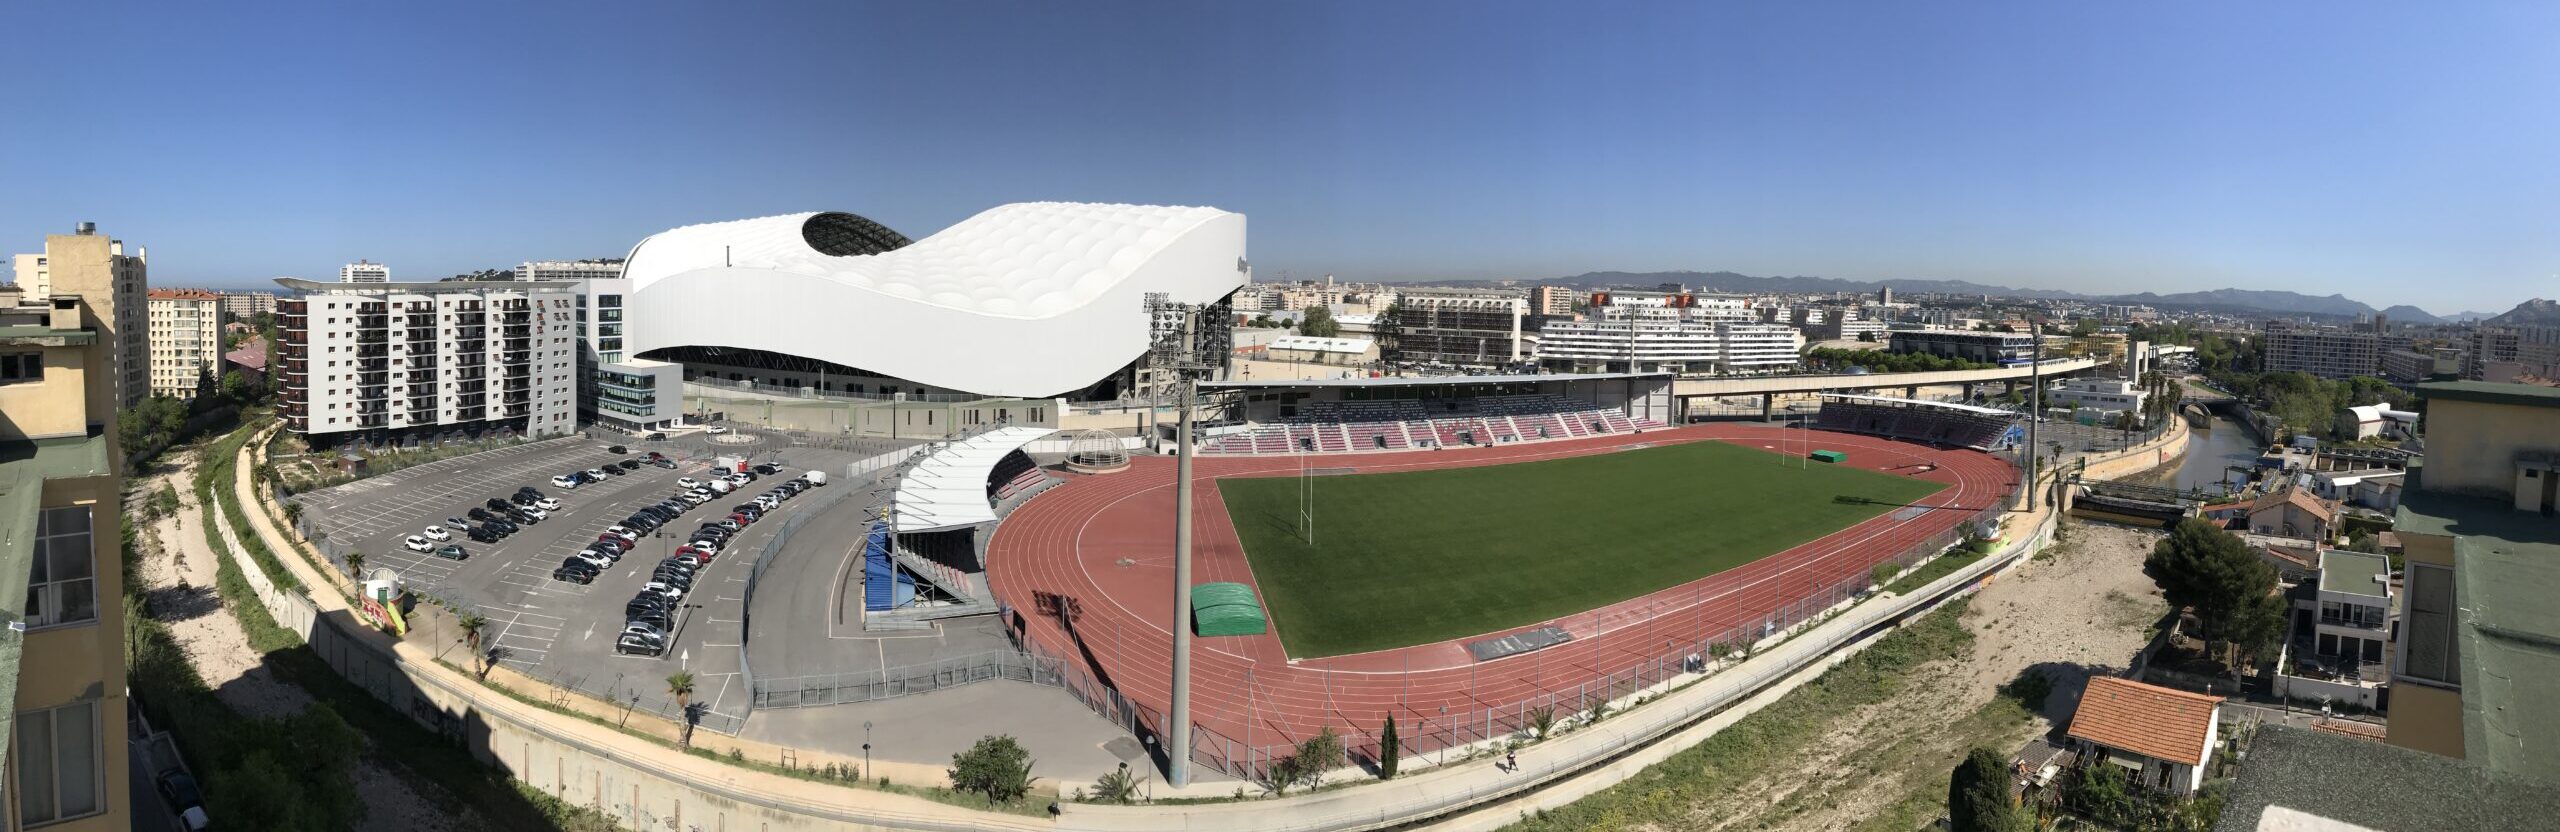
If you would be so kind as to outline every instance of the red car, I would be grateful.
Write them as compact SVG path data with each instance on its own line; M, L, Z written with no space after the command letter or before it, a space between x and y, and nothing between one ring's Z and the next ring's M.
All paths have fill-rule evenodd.
M705 563L712 561L716 556L716 552L707 549L686 545L675 550L673 554L677 556L691 555Z
M728 518L737 521L741 527L750 524L755 521L752 516L742 513L731 513Z
M609 534L600 535L597 546L611 546L615 551L627 553L633 547L630 542Z

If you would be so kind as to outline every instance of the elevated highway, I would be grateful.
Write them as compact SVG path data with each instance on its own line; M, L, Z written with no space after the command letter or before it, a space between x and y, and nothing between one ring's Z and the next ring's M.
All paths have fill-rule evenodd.
M1797 375L1756 377L1678 378L1673 383L1673 395L1678 398L1797 394L1859 390L1908 389L1929 386L2024 381L2038 370L2028 366L1975 370L1959 370L1894 373ZM2043 360L2040 374L2051 377L2089 370L2100 363L2094 358Z

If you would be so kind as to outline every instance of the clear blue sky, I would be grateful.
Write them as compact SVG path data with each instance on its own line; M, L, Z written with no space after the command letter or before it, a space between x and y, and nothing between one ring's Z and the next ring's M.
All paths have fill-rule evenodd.
M1607 269L1933 278L2088 291L2283 288L2453 313L2560 291L2560 3L2445 4L2019 3L1726 4L1238 3L320 3L268 6L19 2L0 10L0 89L11 118L0 139L0 246L21 251L83 219L153 251L154 284L252 285L274 275L323 276L361 256L421 279L533 259L619 256L642 236L677 225L803 210L855 210L919 237L992 205L1029 199L1207 204L1251 215L1252 256L1262 277L1544 277Z

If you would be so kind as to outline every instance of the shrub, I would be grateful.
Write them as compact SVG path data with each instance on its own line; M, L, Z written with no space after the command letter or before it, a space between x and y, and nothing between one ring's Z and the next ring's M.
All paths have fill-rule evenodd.
M1010 735L994 735L980 738L970 749L953 755L953 766L947 773L956 791L983 793L991 804L1011 802L1020 798L1030 790L1032 757Z

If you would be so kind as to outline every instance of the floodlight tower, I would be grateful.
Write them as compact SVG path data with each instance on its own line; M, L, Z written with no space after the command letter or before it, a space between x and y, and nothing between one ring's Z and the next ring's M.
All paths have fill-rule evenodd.
M1156 371L1158 384L1171 381L1177 410L1177 477L1175 519L1175 582L1170 711L1166 726L1167 782L1176 788L1189 784L1190 714L1191 581L1194 425L1198 381L1216 372L1224 362L1202 349L1199 336L1205 305L1173 302L1163 293L1149 293L1144 299L1152 333L1147 365Z

